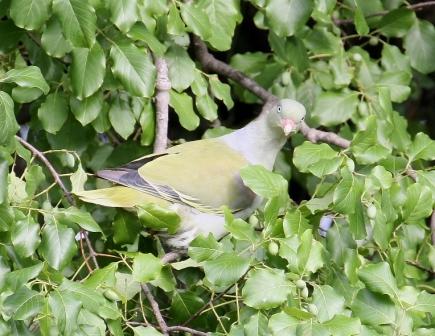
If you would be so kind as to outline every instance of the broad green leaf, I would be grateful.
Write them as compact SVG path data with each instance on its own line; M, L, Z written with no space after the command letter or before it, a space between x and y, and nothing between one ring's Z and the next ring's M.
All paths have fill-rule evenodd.
M28 217L27 219L20 220L16 222L11 233L11 240L17 254L24 258L29 257L34 253L36 249L39 245L41 240L39 234L40 226L34 221L32 217Z
M398 290L396 280L393 275L390 268L389 264L385 262L379 263L374 263L363 266L358 272L359 278L363 281L367 288L373 292L389 295L392 299L398 298Z
M222 243L218 242L215 237L210 233L207 237L200 235L195 238L190 244L188 251L188 255L195 261L200 262L213 259L223 253Z
M163 56L167 48L167 47L158 40L156 36L149 31L143 24L138 22L131 27L127 34L130 38L141 41L145 42L148 47L158 56Z
M347 87L350 83L353 77L353 72L352 68L348 65L348 61L342 52L340 54L330 59L329 63L332 73L334 77L334 84L336 88L343 87Z
M87 175L82 166L83 165L79 163L77 167L77 170L70 176L71 186L71 192L74 193L79 192L84 190L84 186L87 180Z
M298 209L293 209L288 211L285 215L283 222L283 227L286 238L296 234L299 236L303 234L307 229L311 228L307 219L303 216L302 212Z
M198 3L198 7L209 20L211 29L211 35L207 40L214 48L221 51L230 49L235 28L237 23L241 21L242 17L240 11L239 0L200 0Z
M29 66L24 68L14 69L10 70L0 78L0 82L7 83L16 83L18 86L28 88L37 88L44 92L44 95L48 93L50 89L42 74L40 69L36 66Z
M78 0L53 0L53 11L58 17L63 29L64 36L74 47L83 48L90 48L94 45L96 36L96 25L97 17L94 9L88 1Z
M391 150L383 146L380 142L378 135L378 126L376 117L373 115L367 119L366 128L365 130L359 131L357 132L355 137L352 142L351 149L357 161L362 164L372 164L381 160L387 157Z
M265 16L267 24L278 36L291 36L298 32L305 24L309 18L313 8L313 0L268 0L265 9Z
M393 182L393 178L392 174L383 167L384 166L379 166L375 166L371 171L370 174L366 180L366 186L370 191L370 189L374 189L378 190L382 188L383 189L389 189L391 186Z
M172 35L181 35L185 34L185 25L180 16L180 13L175 3L172 3L169 8L169 10L167 26L168 33Z
M40 108L38 110L38 117L40 120L45 131L55 134L61 129L68 117L69 108L65 96L64 92L55 92L50 94L46 97L45 102L41 104Z
M145 227L151 228L156 230L160 230L167 229L168 233L172 234L176 232L180 224L181 219L176 212L164 208L152 203L148 203L137 207L138 215L141 222Z
M231 219L230 221L226 220L225 227L226 230L231 233L234 238L238 240L242 240L247 241L254 243L256 239L256 238L253 226L248 223L242 219L241 218Z
M8 181L9 166L8 163L3 156L3 155L0 154L0 205L6 202L7 200L7 195L8 189L7 185Z
M410 160L413 161L420 159L427 160L435 160L435 141L431 139L424 133L419 132L416 136L413 142L408 150L407 154Z
M36 264L10 272L6 274L6 281L8 286L11 290L16 291L24 286L28 281L37 277L41 272L44 266L43 262L38 261Z
M115 277L116 281L114 289L117 294L121 296L121 301L125 304L129 300L136 296L141 290L140 284L134 280L132 274L128 273L115 272Z
M203 265L206 278L212 283L218 286L227 286L236 282L249 270L250 260L244 257L239 256L234 253L224 253L211 260L206 260Z
M272 336L289 335L296 335L296 331L298 326L301 322L297 319L291 316L284 312L280 312L271 316L269 323L269 327L272 332Z
M426 171L428 172L420 171L416 171L417 177L417 183L418 181L420 185L425 185L431 189L434 202L435 202L435 170L431 170L433 171Z
M317 317L320 322L328 321L338 314L343 312L344 308L345 300L341 295L339 295L335 289L328 285L324 285L320 286L315 286L312 297L313 297L313 304L317 306L318 312Z
M334 208L338 211L345 214L351 214L355 213L355 205L361 202L361 198L363 190L363 184L361 180L356 176L347 170L343 169L341 174L342 178L338 185L336 187L333 198Z
M160 274L163 265L160 259L149 253L147 254L142 253L138 253L133 260L133 269L132 274L134 280L141 283L145 283L156 279Z
M27 29L28 30L35 30L41 27L44 22L48 19L51 13L50 4L51 6L51 0L12 0L10 6L10 16L18 27Z
M136 121L130 107L126 101L118 96L112 101L109 111L109 119L111 124L116 132L125 140L134 132Z
M291 291L291 287L290 282L286 279L284 271L278 270L258 269L250 272L242 291L242 295L245 304L256 309L270 309L278 306L287 301L287 295L289 295Z
M433 205L432 194L431 190L426 186L422 185L419 183L415 183L408 188L406 194L407 198L403 206L403 220L407 223L411 224L420 222L431 214Z
M334 54L343 49L342 41L339 37L329 31L325 28L317 27L308 32L303 41L306 47L310 50L315 53L322 54L322 53L329 54Z
M194 4L191 3L187 4L180 4L181 14L183 20L186 24L190 31L202 38L204 40L206 40L212 36L212 29L215 28L211 25L207 15L204 14L202 10L197 3Z
M356 317L349 317L345 315L335 315L333 319L322 324L322 325L328 329L331 335L338 336L342 336L361 335L361 321Z
M11 140L13 136L18 130L19 126L15 118L14 111L14 104L12 99L6 92L0 91L0 144L3 145L7 143Z
M82 100L79 100L73 97L70 98L70 104L71 110L75 117L81 124L83 127L95 120L101 112L103 108L103 96L101 92L98 92Z
M240 170L240 175L245 185L247 186L257 194L263 197L267 198L271 198L282 195L287 189L287 181L280 175L272 172L260 165L250 165L245 167Z
M9 20L4 20L0 21L0 50L4 53L10 52L13 49L17 47L23 35L24 31L16 26L10 18ZM9 4L5 2L2 3L9 5Z
M404 71L411 72L410 64L410 60L408 56L402 53L400 49L396 46L385 43L382 50L382 56L381 61L384 68L389 72L400 71Z
M435 52L435 29L432 23L424 20L416 20L414 24L407 34L404 39L404 46L406 50L406 53L409 57L411 62L411 66L422 73L425 74L435 71L435 64L433 61L432 56Z
M218 117L217 110L218 108L216 104L212 98L207 94L206 94L202 96L197 96L195 100L195 104L201 116L207 120L212 121L216 120Z
M114 287L116 282L115 273L118 268L118 263L113 262L108 265L102 268L97 269L92 272L87 279L82 282L87 286L95 289L101 286Z
M152 327L147 327L139 326L137 327L131 327L134 333L134 336L161 336L163 335L154 328Z
M381 76L376 84L377 87L384 87L389 89L391 96L391 100L394 102L400 103L406 100L409 96L411 92L410 84L411 78L411 74L406 71L395 71L391 72L383 72Z
M178 115L179 120L182 127L188 130L192 130L196 129L199 125L199 117L195 113L193 109L193 104L191 96L185 93L178 93L172 89L170 92L170 105Z
M354 19L356 30L359 35L367 35L369 31L369 27L364 16L364 14L358 6L356 6L354 14Z
M111 14L110 19L123 33L126 33L137 20L138 19L137 6L137 0L109 0L106 5L109 9Z
M60 332L64 333L66 335L70 335L76 330L77 326L77 321L79 312L82 306L81 302L70 292L64 291L52 291L48 298L48 303L51 309L52 314L56 320Z
M124 41L118 44L113 44L110 51L110 56L112 60L112 71L115 77L118 78L126 90L132 95L142 97L151 97L154 91L154 88L156 76L156 70L150 55L143 50L139 49L134 44Z
M201 297L197 296L195 292L188 291L184 292L179 292L175 291L172 298L171 307L170 311L171 319L174 319L176 321L173 323L182 323L187 320L200 309L204 305L204 301Z
M257 314L252 315L249 319L244 325L245 334L247 335L254 336L262 336L269 335L268 323L269 321L267 317L263 314L260 312L255 313Z
M395 306L391 301L388 296L373 293L366 289L361 289L358 293L353 302L351 308L354 313L358 316L363 323L376 326L377 325L389 324L393 324L395 320Z
M105 76L106 62L104 52L99 43L95 43L91 49L85 48L74 48L72 52L72 61L70 69L71 84L73 93L81 100L90 96L96 92L100 88L103 83L104 77Z
M139 123L141 127L142 131L141 137L140 141L142 146L148 146L152 144L154 139L155 131L155 112L153 104L152 105L150 100L146 103L145 103L141 114L139 119Z
M430 313L433 317L435 314L435 295L423 291L422 290L417 297L415 304L410 307L411 310L421 312L425 312Z
M317 100L312 114L312 118L322 125L327 126L333 126L344 122L351 118L354 113L355 113L358 102L358 97L357 92L349 92L343 93L325 92L320 95Z
M77 247L75 241L75 234L72 229L60 224L46 223L42 232L42 239L41 244L38 250L51 267L57 270L61 270L70 263L77 250Z
M40 97L43 93L40 89L36 88L16 87L15 86L12 90L12 97L16 103L28 103L33 101Z
M189 87L192 83L194 79L195 64L190 57L185 49L179 46L174 44L167 51L165 58L168 64L169 76L171 83L172 88L179 92L183 91Z
M53 57L60 58L64 56L72 50L72 47L70 42L66 40L62 33L60 22L54 17L50 19L42 33L41 38L41 44L44 49L48 55Z
M303 144L295 148L294 152L293 161L296 167L302 172L309 172L316 176L321 178L326 175L334 173L342 163L343 158L327 144L316 144L306 141Z
M29 289L24 286L12 295L6 298L3 304L3 309L16 320L25 320L30 318L34 316L39 313L42 308L43 304L43 297L42 293Z
M385 15L382 18L376 25L380 32L384 35L390 37L402 37L406 35L409 31L412 26L417 22L415 13L411 10L402 6L401 8L396 9L389 12Z
M268 39L271 47L277 57L283 62L290 65L293 65L298 71L303 72L309 66L308 62L308 58L307 51L301 39L294 37L282 37L278 36L271 31L270 30Z
M89 212L79 209L73 206L70 207L62 210L61 209L60 213L66 220L74 223L78 225L83 229L90 232L102 232L101 228L98 224L93 218Z
M119 211L116 215L113 222L113 227L114 231L113 238L114 242L118 244L131 244L138 238L138 234L142 228L136 216L129 212L125 211Z
M234 105L233 98L232 100L231 93L231 88L228 84L222 83L216 75L212 75L208 77L211 91L215 98L222 100L227 108L227 109L231 109Z

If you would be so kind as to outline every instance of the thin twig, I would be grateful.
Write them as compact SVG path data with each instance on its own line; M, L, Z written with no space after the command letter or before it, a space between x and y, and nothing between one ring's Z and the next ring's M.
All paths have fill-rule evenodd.
M88 248L90 258L91 258L96 268L99 269L99 265L96 257L97 255L97 254L93 248L92 245L91 241L89 240L88 233L86 230L81 230L81 234L82 238L84 237L86 243Z
M155 57L155 64L157 72L156 87L156 91L157 91L155 99L156 103L156 128L154 146L154 153L157 153L165 151L167 147L168 119L169 91L171 89L171 85L168 74L168 68L167 63L164 58L160 57Z
M209 334L204 332L193 329L188 327L182 326L171 326L166 329L170 332L185 332L189 333L193 335L202 336L208 336Z
M262 110L267 110L269 106L278 100L278 98L263 88L255 81L241 72L233 68L229 65L215 58L208 50L206 44L198 37L192 34L192 44L193 44L196 57L205 71L213 72L227 77L233 80L259 97L265 104ZM336 145L343 148L348 148L350 145L350 141L341 137L334 133L330 132L321 131L310 127L304 123L302 123L301 132L307 139L313 142L316 142L320 140Z
M435 6L435 1L426 1L428 2L424 2L405 6L402 8L406 8L410 10L417 11L430 7ZM345 25L350 24L354 22L354 21L353 17L352 19L335 19L334 22L337 25ZM365 18L366 19L379 16L383 16L391 12L391 11L386 10L367 15Z
M42 161L50 172L52 176L56 182L62 190L65 196L70 204L75 205L75 201L72 196L71 194L65 186L61 179L59 175L52 165L42 152L37 149L32 145L22 138L18 136L15 136L18 141L25 147L31 151L33 155L37 157L40 161Z
M180 258L181 257L180 253L174 252L168 252L161 258L161 262L165 265L166 264L168 264Z
M168 332L168 327L162 315L158 304L151 292L149 288L146 284L141 284L141 286L142 290L147 298L148 302L149 302L157 322L161 331L163 335L169 335Z

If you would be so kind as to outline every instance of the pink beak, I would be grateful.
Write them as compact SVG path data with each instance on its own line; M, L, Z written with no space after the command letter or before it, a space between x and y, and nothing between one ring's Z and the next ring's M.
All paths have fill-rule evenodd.
M288 136L295 128L295 122L291 119L287 118L281 120L281 125L283 129L285 136Z

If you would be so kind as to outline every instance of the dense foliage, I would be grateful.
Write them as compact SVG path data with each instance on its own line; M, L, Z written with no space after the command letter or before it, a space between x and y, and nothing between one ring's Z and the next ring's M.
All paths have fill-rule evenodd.
M155 299L171 334L179 332L184 323L194 333L213 332L217 335L433 335L435 327L435 237L431 240L430 220L435 198L435 143L427 134L434 131L435 15L430 3L417 5L400 0L197 0L0 0L0 207L0 335L161 335L157 318L145 296ZM274 174L258 167L247 168L242 176L246 184L267 200L264 205L248 222L226 215L226 226L230 234L220 241L212 237L198 237L190 246L187 259L165 265L161 260L164 252L160 243L146 228L176 230L177 216L156 207L132 212L69 201L44 162L23 141L33 144L55 168L69 190L74 191L108 185L86 174L101 168L118 165L152 151L155 123L156 56L167 60L172 88L170 92L170 136L173 142L220 134L252 118L262 102L248 89L219 74L205 72L190 45L193 33L206 42L212 52L277 96L295 98L308 107L307 125L331 131L352 142L350 148L307 142L302 134L295 135L280 156Z

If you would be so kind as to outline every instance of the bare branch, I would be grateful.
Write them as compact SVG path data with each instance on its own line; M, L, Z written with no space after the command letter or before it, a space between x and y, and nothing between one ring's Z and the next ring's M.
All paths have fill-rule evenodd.
M161 331L163 335L169 335L168 332L168 327L162 315L158 304L151 292L149 288L146 284L141 284L141 286L142 290L147 298L148 302L149 302L157 322Z
M233 68L229 65L215 58L208 50L206 44L198 37L192 34L192 43L194 47L196 57L206 71L213 72L227 77L233 80L259 97L265 104L263 110L267 109L269 105L277 101L278 98L266 90L251 78ZM320 140L331 143L343 148L348 148L350 145L350 141L341 137L334 133L321 131L310 127L303 123L301 131L309 141L316 142Z
M161 259L161 260L164 265L172 262L180 258L181 256L181 254L176 252L167 252Z
M160 57L155 57L155 64L157 71L156 89L157 91L155 101L156 99L156 131L154 145L154 153L163 152L167 147L168 119L169 91L171 89L171 85L168 74L168 67L166 62L164 58Z
M208 336L209 334L204 332L193 329L188 327L182 326L171 326L167 328L169 332L185 332L189 333L193 335L202 336Z

